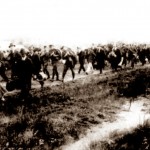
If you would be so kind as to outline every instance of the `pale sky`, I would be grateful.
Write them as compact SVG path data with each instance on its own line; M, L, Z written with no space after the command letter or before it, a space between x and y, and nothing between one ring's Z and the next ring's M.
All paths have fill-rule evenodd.
M0 5L0 40L13 39L17 38L28 39L32 42L57 44L69 46L82 46L94 43L102 43L115 41L136 42L150 42L150 4L149 0L1 0Z

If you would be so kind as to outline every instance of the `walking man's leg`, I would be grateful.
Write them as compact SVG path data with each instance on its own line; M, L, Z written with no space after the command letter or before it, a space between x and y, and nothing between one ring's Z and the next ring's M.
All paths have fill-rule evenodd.
M43 72L46 74L48 79L50 78L50 76L49 72L47 68L49 66L45 65L47 66L44 66Z
M65 63L62 76L62 81L64 81L64 78L67 72L68 68L68 67Z
M71 73L72 71L72 75L73 81L75 77L75 73L73 68L71 67L70 66Z

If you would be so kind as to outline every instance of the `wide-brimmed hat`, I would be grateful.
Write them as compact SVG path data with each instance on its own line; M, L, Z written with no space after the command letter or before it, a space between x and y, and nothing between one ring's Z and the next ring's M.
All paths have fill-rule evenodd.
M36 49L35 47L33 51L36 52L42 51L41 50L41 49L36 47Z
M63 50L64 48L64 46L61 46L60 49Z
M52 45L49 45L49 48L51 48L55 45L50 44Z
M15 47L16 46L12 43L10 43L9 48L11 47Z
M113 44L109 44L106 46L110 49L112 49L113 48Z
M26 52L24 48L21 48L20 53L22 54L26 54Z

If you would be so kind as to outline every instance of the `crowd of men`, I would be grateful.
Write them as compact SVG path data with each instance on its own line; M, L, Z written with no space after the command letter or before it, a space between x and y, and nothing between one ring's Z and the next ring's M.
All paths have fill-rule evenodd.
M54 82L56 76L56 81L62 81L62 83L69 68L72 73L72 79L74 80L75 76L75 72L74 70L75 66L79 61L79 69L78 71L79 75L82 70L87 74L92 73L94 69L98 69L102 75L104 67L109 63L113 71L117 71L119 69L123 69L129 63L133 69L136 62L141 62L142 65L150 61L150 47L144 44L138 45L126 45L124 44L116 46L112 44L92 46L89 48L82 50L78 47L76 52L75 52L69 48L63 46L59 49L55 48L53 45L45 46L41 49L33 46L28 47L27 49L23 48L16 50L14 43L10 43L9 47L9 51L4 50L0 52L0 74L3 79L7 82L6 89L10 91L16 88L21 89L20 99L26 99L29 94L31 87L32 82L32 78L40 83L42 89L44 84L44 80L49 79ZM61 80L59 74L58 67L61 59L64 65ZM50 75L48 67L51 62L52 68L52 78ZM10 77L6 74L6 70L10 70ZM87 64L85 67L85 63Z

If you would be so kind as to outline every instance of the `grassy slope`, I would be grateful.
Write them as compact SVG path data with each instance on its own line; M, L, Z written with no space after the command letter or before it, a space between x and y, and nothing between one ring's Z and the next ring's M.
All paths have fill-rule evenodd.
M137 128L129 132L130 131L122 131L120 132L116 131L113 133L111 133L108 141L102 141L91 143L90 148L92 150L100 150L98 149L105 150L143 150L150 149L150 121L148 120L142 125L137 126ZM150 69L141 69L134 72L134 71L127 75L128 76L124 75L120 78L124 78L124 82L122 79L123 82L119 82L124 84L129 80L131 81L129 82L128 83L128 87L122 88L121 89L123 92L125 97L130 97L134 98L142 94L148 98L149 100L150 96ZM146 107L148 107L144 110L148 112L146 113L149 113L149 107L146 103Z
M0 144L1 148L7 147L16 147L41 149L39 145L40 139L44 141L44 145L45 149L54 149L59 147L64 144L71 142L80 138L86 131L90 127L105 121L114 121L116 112L119 111L120 107L125 99L117 97L117 86L113 83L117 83L122 80L121 75L124 79L125 75L130 76L123 70L118 77L117 75L114 79L110 78L99 79L99 75L95 75L87 78L78 80L74 83L69 82L61 85L50 88L44 88L44 91L38 90L32 90L31 95L28 100L28 102L20 102L17 95L14 97L9 97L6 105L1 108L0 132L1 137Z

